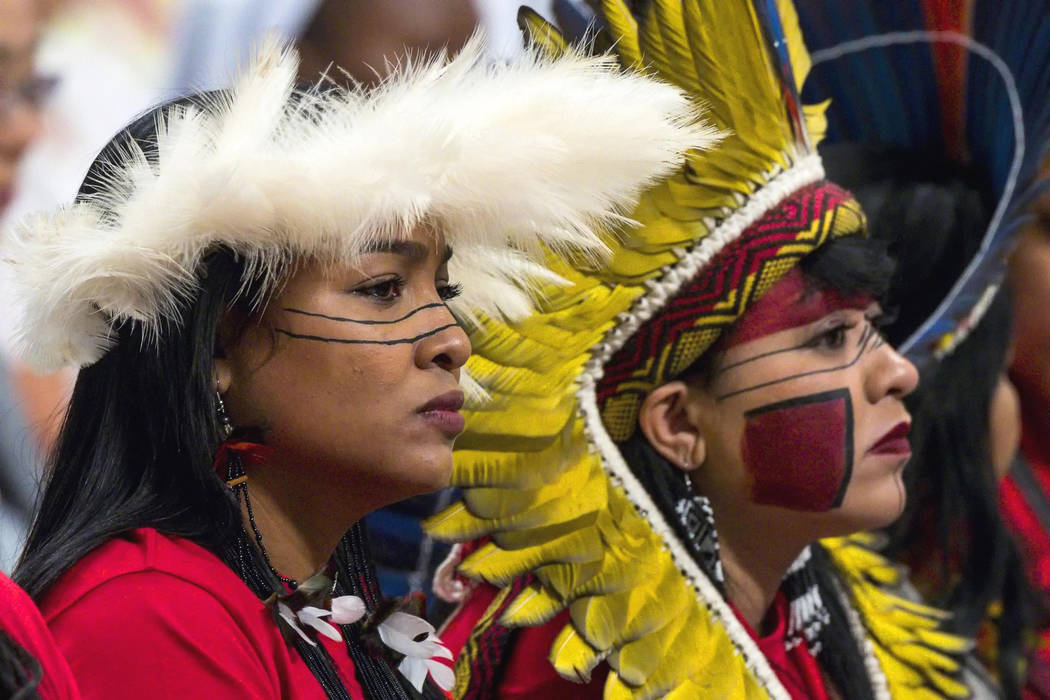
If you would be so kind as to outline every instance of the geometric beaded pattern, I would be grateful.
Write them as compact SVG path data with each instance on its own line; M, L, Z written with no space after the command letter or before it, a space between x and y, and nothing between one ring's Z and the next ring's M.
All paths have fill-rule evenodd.
M604 366L604 373L595 390L603 423L611 438L618 442L628 439L635 432L640 404L651 390L679 375L700 358L748 307L806 255L833 238L864 233L864 218L859 206L849 193L831 183L820 182L802 188L784 199L724 248L656 314L645 322Z

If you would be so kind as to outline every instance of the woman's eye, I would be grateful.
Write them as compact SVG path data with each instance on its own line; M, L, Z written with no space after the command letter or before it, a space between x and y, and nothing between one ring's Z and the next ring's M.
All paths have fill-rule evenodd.
M404 284L400 278L393 278L353 290L357 293L380 300L392 300L401 296Z
M854 327L843 324L829 329L816 336L810 344L814 347L828 349L839 349L845 346L846 341L849 330Z
M461 295L462 291L462 285L457 283L453 284L447 284L438 288L438 293L440 298L445 301L449 301Z

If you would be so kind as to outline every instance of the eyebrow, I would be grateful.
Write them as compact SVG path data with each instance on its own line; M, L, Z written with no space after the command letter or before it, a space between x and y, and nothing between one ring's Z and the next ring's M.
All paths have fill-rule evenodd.
M362 252L366 254L373 253L388 253L403 256L415 260L421 260L427 257L428 249L425 245L416 241L377 241L365 247ZM445 264L450 260L453 254L452 246L446 246L441 263Z

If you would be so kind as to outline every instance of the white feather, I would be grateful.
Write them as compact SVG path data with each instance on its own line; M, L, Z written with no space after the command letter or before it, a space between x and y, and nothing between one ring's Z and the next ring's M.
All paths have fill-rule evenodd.
M541 263L548 251L603 255L602 230L620 225L641 190L679 165L685 150L711 147L718 138L680 90L639 74L620 71L612 58L568 54L555 60L533 52L510 64L486 65L479 35L454 58L404 64L369 94L324 86L294 95L295 52L269 42L229 93L202 106L170 109L160 122L155 163L132 144L107 169L108 180L99 195L51 215L28 217L1 243L6 264L13 266L21 353L40 370L96 362L111 344L114 325L129 320L145 325L147 338L178 318L179 308L195 292L200 261L214 246L227 246L244 256L251 274L263 277L263 289L272 289L293 260L306 257L349 262L373 241L403 237L422 224L438 227L455 250L456 276L467 292L459 311L519 317L531 309L530 282L557 281Z

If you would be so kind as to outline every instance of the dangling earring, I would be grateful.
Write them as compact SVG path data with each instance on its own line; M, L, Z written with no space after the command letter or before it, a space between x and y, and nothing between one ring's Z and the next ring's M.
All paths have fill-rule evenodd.
M219 454L225 456L225 479L227 486L233 490L239 500L243 498L250 527L264 561L274 576L294 591L299 585L297 581L279 573L273 565L263 542L263 537L255 519L248 487L248 477L245 471L241 455L242 444L229 444L224 442ZM217 413L226 439L232 434L233 429L220 393L216 390ZM242 550L239 554L243 564L251 554Z
M718 536L714 521L713 510L707 497L695 492L690 475L692 466L688 458L683 458L681 466L686 494L676 502L675 510L684 533L687 545L705 572L720 588L724 583L724 576L721 563Z
M221 395L217 389L215 392L217 406L216 407L217 414L221 424L224 438L229 438L233 431L233 427L230 421Z

